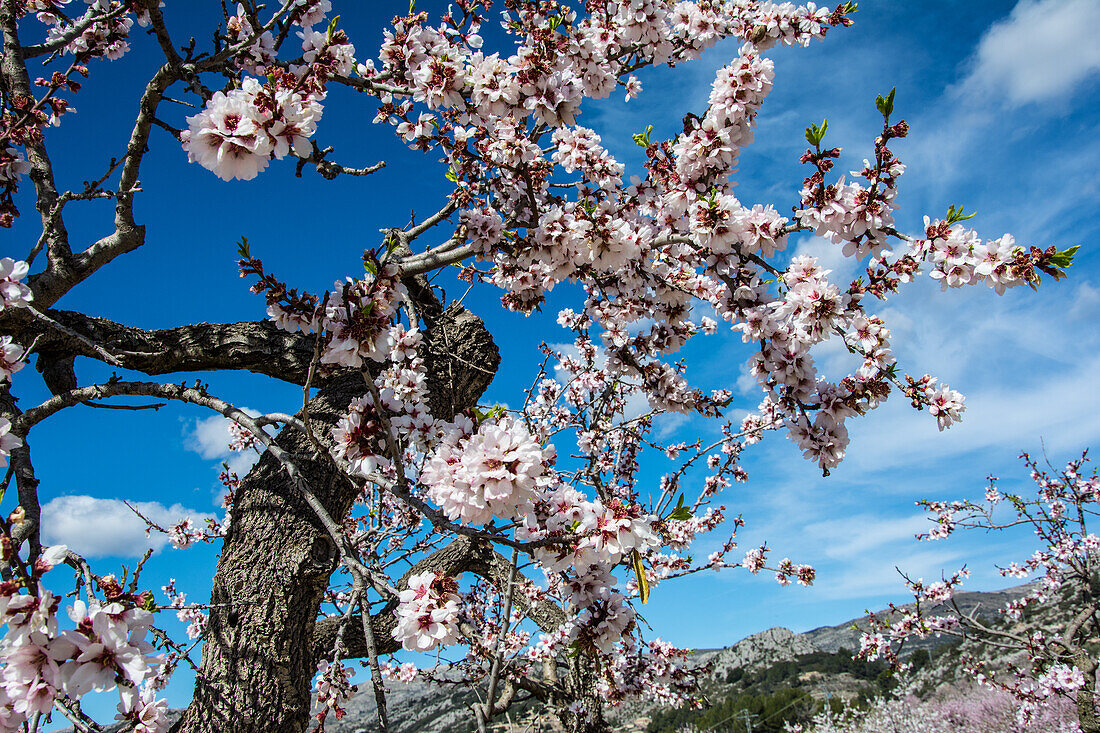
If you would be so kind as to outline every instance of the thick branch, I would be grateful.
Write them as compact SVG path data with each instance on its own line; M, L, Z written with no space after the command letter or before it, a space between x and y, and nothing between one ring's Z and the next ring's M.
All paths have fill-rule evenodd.
M247 370L296 384L305 383L313 351L314 336L280 330L270 321L217 324L202 323L165 329L146 330L70 311L49 311L52 318L85 339L99 345L117 358L121 367L152 375L188 371ZM41 334L40 348L104 360L100 354L77 338L67 338L55 329Z

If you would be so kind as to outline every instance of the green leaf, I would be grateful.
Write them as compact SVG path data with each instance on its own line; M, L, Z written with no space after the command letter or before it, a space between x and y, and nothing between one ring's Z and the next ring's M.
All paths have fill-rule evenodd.
M333 17L328 26L326 39L330 44L331 42L338 23L340 16L338 15Z
M961 205L951 205L949 208L946 220L948 224L953 224L959 222L968 220L976 216L976 211L967 215L963 214L964 207Z
M637 579L640 600L644 604L648 604L649 594L649 587L641 557L636 549L632 551L631 563Z
M239 256L243 259L252 259L250 253L248 241L246 237L242 236L240 241L238 245L238 252Z
M372 275L376 276L378 271L377 266L375 263L369 260L364 260L364 269Z
M408 15L411 16L415 13L416 0L410 0L409 7Z
M896 88L892 88L890 93L885 98L881 95L877 96L876 101L876 106L878 110L883 116L885 120L888 120L893 111Z
M650 145L650 136L654 126L648 125L644 133L637 133L632 136L632 140L641 147L646 148Z
M685 496L682 492L678 497L678 501L676 506L669 516L669 519L684 521L690 519L692 516L690 509L684 505Z
M1078 244L1065 250L1058 252L1049 259L1049 263L1053 266L1059 269L1065 269L1072 265L1073 259L1080 247Z
M826 117L820 126L812 123L806 129L805 135L808 142L816 147L820 147L822 141L828 128L828 121Z
M453 182L457 182L457 176L453 168L449 168L445 175L447 179Z

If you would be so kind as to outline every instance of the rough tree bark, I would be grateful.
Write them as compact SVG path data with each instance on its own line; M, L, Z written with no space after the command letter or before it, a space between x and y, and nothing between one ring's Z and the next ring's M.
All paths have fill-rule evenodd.
M225 540L211 594L212 608L203 648L203 658L192 703L174 729L175 733L253 732L298 733L309 723L311 679L316 668L313 644L314 625L329 578L336 565L337 551L321 524L273 457L265 455L247 476L235 496L229 533ZM431 410L444 418L474 405L494 375L500 357L481 321L463 308L453 306L444 311L428 309L427 352ZM310 401L309 410L316 438L331 446L330 431L352 400L366 390L359 373L332 380ZM315 456L299 462L303 475L330 515L339 521L348 515L359 491L338 475L329 460ZM286 451L299 456L314 453L305 435L287 428L277 440Z

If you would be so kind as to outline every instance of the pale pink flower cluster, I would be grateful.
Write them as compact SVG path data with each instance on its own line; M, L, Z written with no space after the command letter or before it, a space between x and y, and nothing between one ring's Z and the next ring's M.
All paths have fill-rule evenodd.
M18 436L11 433L12 423L6 418L0 416L0 467L7 466L7 459L13 450L23 445L22 439Z
M805 586L809 586L813 584L816 573L815 569L811 566L803 564L795 564L789 558L785 558L779 563L776 573L776 580L778 584L785 587L791 584L793 578L799 584Z
M625 600L621 593L614 589L607 589L606 598L596 601L585 606L567 622L563 629L565 638L567 644L575 644L590 653L597 650L605 654L612 654L623 638L635 624L636 614L634 610Z
M887 238L887 229L893 228L894 222L891 206L897 194L896 181L904 172L905 166L895 161L884 170L882 180L871 174L872 166L865 160L865 174L875 183L875 200L870 199L871 188L854 182L846 183L843 178L836 184L834 196L821 207L814 205L813 191L806 187L801 192L804 208L794 213L800 223L813 229L817 235L843 246L843 255L862 258L869 254L880 255ZM852 176L858 176L861 172L851 171Z
M163 733L169 730L170 724L167 715L168 707L167 700L157 698L155 688L149 684L145 684L139 689L128 687L119 687L121 701L117 707L116 719L130 722L134 733Z
M187 637L192 640L202 638L208 622L208 615L201 609L193 606L189 606L186 602L186 594L177 591L175 587L175 579L170 579L168 585L161 587L163 591L169 599L169 608L177 609L177 619L183 623L187 624Z
M129 687L119 687L119 696L121 700L118 706L118 712L113 718L117 720L128 721L133 727L133 733L165 733L171 726L168 721L168 701L156 697L156 689L151 685L143 685L140 690Z
M168 529L167 535L170 543L174 549L185 549L195 542L205 539L206 533L200 528L196 527L191 518L186 518L173 525Z
M1017 277L1011 267L1016 254L1020 249L1012 235L1006 234L998 239L982 241L976 231L955 225L948 228L939 221L932 222L925 216L926 231L932 236L918 243L917 253L931 260L932 266L931 277L940 281L942 289L985 283L999 294L1003 294L1007 288L1023 285L1026 281Z
M0 183L11 183L17 181L20 176L30 172L30 164L23 156L19 150L9 145L5 145L0 151Z
M241 87L227 92L216 92L201 112L188 118L189 127L181 133L181 140L190 160L210 170L223 180L251 180L266 168L271 158L282 159L288 155L309 156L312 150L308 139L314 134L323 109L319 98L291 90L273 89L250 77L243 80Z
M427 651L438 645L454 644L458 639L458 622L461 611L453 580L429 572L409 577L408 587L399 593L399 603L395 612L399 621L392 633L395 640L400 642L407 651Z
M1086 680L1083 672L1075 666L1063 663L1057 663L1049 666L1044 673L1040 675L1037 681L1040 693L1047 698L1057 694L1072 693L1085 686Z
M250 38L256 37L252 44L237 56L237 62L246 72L257 75L261 75L265 67L276 59L274 36L269 30L258 34L252 24L242 3L237 3L236 14L228 19L226 29L231 42L236 45Z
M697 685L706 668L702 665L693 666L688 662L690 654L688 650L678 648L658 638L637 646L626 641L612 658L606 674L599 683L598 691L605 702L616 704L626 698L634 697L653 702L663 707L675 707L690 703L697 697Z
M337 661L331 663L326 660L320 660L317 665L318 674L313 685L317 704L323 708L323 712L316 714L322 721L331 712L338 721L347 713L343 707L356 691L356 686L351 684L352 669L344 666L341 662Z
M129 35L135 19L127 12L107 20L98 20L90 24L80 33L70 38L64 46L64 51L78 57L101 57L113 60L120 58L130 50ZM71 35L71 31L89 19L106 15L113 10L111 0L91 0L85 13L71 22L67 21L59 14L51 13L48 8L39 13L38 18L52 26L47 33L47 42L61 42Z
M403 683L408 683L413 681L417 678L418 670L417 666L413 663L409 662L398 664L394 662L384 661L380 663L381 673L384 679L391 680Z
M713 186L725 186L737 163L740 149L753 141L753 122L760 106L771 88L774 75L774 64L762 56L754 46L747 44L741 48L738 60L719 70L712 87L709 108L701 120L677 138L672 147L679 184L662 198L665 216L678 217L687 212L689 206Z
M257 436L250 430L244 427L235 421L231 420L228 424L227 429L229 433L230 439L228 443L228 447L231 451L240 452L256 448L259 444Z
M783 278L788 288L784 298L747 308L744 322L733 327L741 331L746 342L759 341L762 348L749 359L750 370L768 393L770 400L762 406L761 417L744 426L746 430L775 422L780 416L775 408L793 399L814 410L812 422L805 410L792 410L784 421L791 439L803 450L804 455L828 470L843 459L849 440L845 420L876 406L881 399L877 393L860 389L864 383L873 383L894 360L888 349L887 332L864 316L849 294L828 281L829 271L822 270L813 256L794 257ZM865 339L871 347L859 374L835 384L819 379L810 351L812 346L831 337L835 329L853 325L864 333L855 340Z
M766 547L762 547L753 548L747 551L741 562L742 566L754 574L765 568L766 564L766 554L768 550Z
M742 254L760 254L769 258L786 247L785 220L770 205L766 208L758 204L751 209L745 209L733 195L722 195L709 199L700 199L694 205L691 212L691 230L699 242L715 255Z
M321 363L357 368L362 367L365 358L377 362L385 361L392 345L389 325L407 291L392 266L386 266L376 277L366 280L348 280L344 283L337 282L328 303L321 327L332 335L321 355Z
M20 281L28 275L29 267L26 262L14 260L8 257L0 258L0 309L16 307L23 307L29 304L33 298L32 292L28 286Z
M524 514L553 479L550 467L557 455L552 446L543 447L527 430L521 421L507 416L494 421L483 421L472 434L464 435L462 430L450 432L425 463L420 480L427 487L429 498L440 506L448 518L467 524L485 524L495 516L505 519L512 519Z
M590 501L580 492L568 485L558 485L522 517L523 522L516 530L517 539L532 541L554 536L576 534L574 541L535 549L534 555L545 570L552 572L572 570L580 577L593 573L606 573L605 568L616 566L636 550L644 554L661 543L652 526L655 517L644 513L638 505L627 505L615 498L605 505L600 499ZM573 602L583 605L583 598L577 596Z
M76 600L67 613L77 628L60 632L56 611L61 600L39 584L35 594L18 593L12 584L6 584L0 600L0 623L6 625L7 631L0 643L0 730L18 731L24 721L36 715L49 713L57 697L64 695L76 700L92 690L109 691L118 687L126 704L126 692L140 686L154 675L154 669L161 661L144 637L152 622L152 613L138 608L126 608L119 603ZM64 560L67 550L63 545L47 548L35 566L36 573L43 573ZM168 728L147 728L158 733Z
M306 28L297 34L302 40L303 60L308 64L313 64L321 60L331 65L332 70L339 75L345 76L350 74L355 67L355 49L351 43L339 42L325 33Z
M348 407L348 413L338 421L332 432L337 455L348 463L350 472L356 475L365 476L373 473L380 467L390 467L390 460L382 455L385 449L381 442L383 439L382 426L375 413L376 408L372 397L368 394L353 400Z
M331 0L300 0L291 11L294 22L303 27L308 28L324 20L332 9Z
M930 413L937 419L938 427L942 431L961 419L961 415L965 410L965 396L945 385L939 386L935 377L926 377L922 383L924 397Z
M10 336L0 336L0 383L10 380L12 374L22 369L25 364L23 357L25 353L23 347L19 344L14 342Z

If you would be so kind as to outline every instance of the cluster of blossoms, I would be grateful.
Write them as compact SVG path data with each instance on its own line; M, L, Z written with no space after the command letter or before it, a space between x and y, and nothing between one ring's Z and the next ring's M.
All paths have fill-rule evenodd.
M106 602L76 600L67 613L76 628L60 631L57 611L61 600L40 584L43 575L66 558L67 547L57 546L46 549L35 563L27 580L35 592L20 592L19 584L8 580L0 588L0 620L7 628L0 644L0 655L3 665L0 693L0 730L19 731L27 719L50 712L57 697L66 696L75 700L94 690L100 693L118 688L121 696L120 717L142 720L143 733L160 733L167 730L166 706L152 698L150 686L161 659L144 637L152 622L152 613L132 603L145 597L125 593L111 575L99 580L110 601Z
M917 380L907 377L908 385L904 391L906 395L911 398L914 406L926 405L930 414L936 417L938 426L941 431L961 419L961 415L965 410L965 397L960 393L944 385L939 385L937 379L928 374Z
M393 632L393 638L401 643L406 650L427 651L440 644L452 644L458 640L458 623L461 611L455 579L429 572L409 577L406 589L398 593L399 604L395 612L398 618L398 623Z
M20 282L29 273L29 268L26 262L14 260L8 257L0 258L0 310L8 308L24 307L30 303L33 297L31 290L25 283Z
M343 706L352 696L356 691L356 686L350 683L353 670L345 666L338 661L330 663L325 659L318 663L317 670L318 674L313 685L317 703L322 708L313 715L323 729L323 724L331 712L338 721L346 715L346 711Z
M0 227L11 227L18 212L14 202L14 196L18 189L18 184L21 177L30 171L31 166L20 151L9 144L3 142L0 146Z
M190 518L186 518L173 525L168 529L167 535L170 543L174 549L184 549L190 546L195 542L202 541L206 538L206 534L204 530L196 526Z
M603 698L613 703L632 697L638 697L654 702L663 707L676 707L688 704L697 704L699 680L710 670L709 665L692 665L688 662L690 655L688 650L678 648L658 638L641 645L624 642L624 646L613 658L612 666L601 683L601 693Z
M22 369L25 363L24 359L25 351L21 345L14 342L10 336L2 336L0 339L0 383L10 380L12 374Z
M294 91L293 85L288 88L273 87L270 83L262 85L254 78L246 78L239 89L216 92L202 112L188 118L189 128L180 134L190 160L212 171L224 180L238 179L251 180L267 167L272 158L281 159L292 153L301 157L308 157L312 150L309 139L314 133L323 108L319 100Z
M65 43L64 51L80 59L100 57L116 61L130 50L129 35L135 20L129 13L121 14L114 12L123 5L115 0L91 0L83 16L68 22L63 14L44 10L38 13L38 19L50 25L47 36L49 42ZM135 18L140 25L147 26L149 21L147 11L143 11ZM73 31L84 25L83 31L74 35ZM93 20L89 25L86 21Z
M534 502L553 479L549 468L557 455L552 446L544 447L527 431L522 422L506 416L498 420L483 422L470 434L461 429L451 430L425 463L421 478L430 498L441 507L447 516L464 524L486 524L494 515L503 519L520 518L530 513Z
M27 276L29 268L25 262L5 257L0 259L0 312L6 309L24 307L31 303L33 296L29 287L20 281ZM12 374L23 368L25 353L24 348L9 336L2 336L0 340L0 385L10 380ZM12 424L7 418L0 417L0 466L6 466L12 450L24 444L22 439L11 432Z
M993 665L964 654L962 667L982 685L1014 696L1020 724L1027 724L1055 698L1075 699L1095 675L1095 663L1087 641L1096 634L1090 591L1100 538L1087 531L1086 518L1093 515L1100 500L1100 481L1095 470L1086 473L1087 455L1070 462L1059 472L1051 475L1024 453L1023 458L1039 491L1034 498L1002 493L992 476L983 501L919 502L934 516L935 527L920 538L940 541L961 529L1002 530L1021 524L1030 526L1043 545L1026 560L1000 569L1002 576L1019 578L1042 573L1026 595L1009 602L999 611L1002 617L1015 623L1027 622L1024 631L1008 634L996 622L963 613L952 601L955 590L969 574L964 570L933 584L906 580L915 602L911 607L895 608L884 618L871 617L871 632L864 634L860 655L869 658L882 657L896 664L907 640L942 634L969 638L979 645L987 641L1020 653L1024 661ZM1000 507L1016 515L1001 518ZM1033 611L1025 619L1024 610Z
M203 636L208 620L207 615L200 609L186 603L186 594L177 591L174 579L170 579L168 584L161 589L169 599L169 608L177 609L177 617L179 621L187 624L187 634L189 639L198 639Z
M396 344L391 338L389 324L406 294L404 286L398 278L395 268L387 267L374 279L336 283L336 290L325 311L321 327L332 335L321 357L321 363L358 368L363 365L363 360L384 361Z
M266 169L271 159L281 160L289 155L308 160L314 153L310 140L322 115L327 83L332 76L347 76L355 67L355 49L343 32L330 29L328 33L313 30L312 26L323 20L328 2L300 3L292 15L302 28L299 32L303 64L289 65L277 63L276 42L269 28L257 26L241 4L227 23L228 41L239 51L235 62L246 72L266 76L266 84L253 77L245 77L238 87L214 93L200 113L187 118L188 128L181 133L181 141L190 159L211 171L223 180L250 180Z

